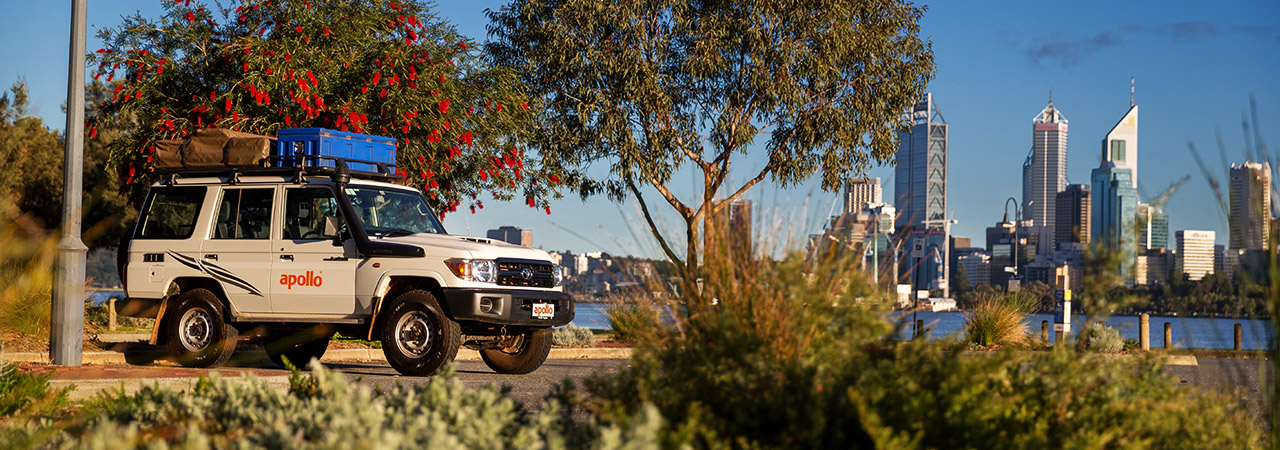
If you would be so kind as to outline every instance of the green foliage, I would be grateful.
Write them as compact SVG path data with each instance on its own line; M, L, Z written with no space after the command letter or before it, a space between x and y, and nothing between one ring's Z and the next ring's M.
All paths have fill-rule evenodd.
M0 359L0 418L15 416L47 415L53 412L58 408L66 404L69 388L56 390L50 389L48 375L34 375L21 372L13 363Z
M821 172L823 189L836 190L854 173L889 160L896 151L896 132L908 123L901 112L920 100L935 70L930 44L918 34L923 8L897 0L790 2L747 0L727 2L517 0L499 10L489 10L491 39L485 50L499 64L519 71L532 96L544 100L545 114L532 144L557 167L580 169L608 160L609 175L576 183L582 195L604 192L616 199L635 196L655 238L685 278L694 279L703 232L742 194L764 178L788 187ZM664 236L651 218L654 212L641 187L651 185L684 221L684 232L677 237ZM678 169L691 166L701 175L700 196L682 200L666 188ZM760 167L757 172L730 174L731 160L743 160L754 151L745 167ZM678 242L682 237L686 247L683 259L672 249ZM729 179L745 180L741 186L725 185Z
M1155 357L1106 360L1060 348L1043 352L1003 351L973 355L941 342L891 340L897 333L887 320L887 300L878 297L865 278L844 261L832 260L810 265L793 256L780 262L716 264L704 268L705 303L695 298L683 299L688 308L674 308L673 319L650 322L631 362L617 377L596 379L587 384L592 396L583 401L607 424L626 425L647 405L653 405L673 426L658 432L664 447L727 448L1247 448L1261 445L1259 431L1245 407L1218 394L1189 390L1174 384ZM1025 297L1000 298L1000 304L1019 303L1022 314L1035 303Z
M652 410L638 414L633 424L625 427L601 427L590 421L573 421L571 410L562 406L565 398L551 397L540 411L526 411L496 387L467 388L448 371L420 387L397 386L385 392L350 383L343 375L315 364L309 374L296 376L302 389L281 390L252 377L234 381L213 375L186 392L149 385L130 395L119 391L103 394L89 401L78 419L60 427L11 427L6 433L17 442L31 442L34 447L67 448L170 448L435 448L536 449L599 448L604 449L657 448L653 439L664 421Z
M998 294L986 294L978 298L974 306L965 317L965 340L979 346L1026 346L1030 340L1025 322L1026 316L1038 307L1039 298L1037 294L1033 294L1021 292Z
M1100 321L1095 320L1089 322L1077 339L1077 346L1080 351L1084 351L1104 353L1117 353L1124 349L1125 343L1117 329L1108 326L1104 323Z
M54 259L56 255L57 235L44 235L42 230L25 228L15 222L3 221L0 225L0 332L16 333L27 338L44 339L48 336L50 321Z
M553 330L552 337L552 344L558 346L585 347L593 347L596 341L594 333L589 329L577 326L578 325L570 324L562 328L557 328Z
M130 117L131 121L120 137L110 141L111 160L134 190L152 178L154 146L157 140L183 138L199 127L219 127L272 136L280 128L321 127L387 136L397 139L399 165L443 215L467 201L474 207L483 207L477 196L486 192L504 201L523 191L531 207L554 193L557 172L545 172L535 159L527 158L520 145L532 130L526 98L510 69L492 66L468 41L420 0L289 0L275 1L243 0L209 9L201 2L163 2L164 12L159 18L126 17L119 27L99 30L98 36L106 45L88 56L96 78L118 83L90 121L91 130L107 117Z
M7 94L0 98L0 165L6 168L5 176L0 179L0 219L11 220L23 212L30 212L29 219L34 220L37 227L55 227L60 221L60 208L50 207L61 204L63 171L62 159L63 147L59 134L54 130L48 129L39 117L29 115L27 108L28 96L25 81L18 81L10 90L12 97Z

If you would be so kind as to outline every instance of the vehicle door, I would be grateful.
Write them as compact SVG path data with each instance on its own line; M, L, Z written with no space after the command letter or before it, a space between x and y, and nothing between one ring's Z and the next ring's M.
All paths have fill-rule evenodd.
M125 286L129 297L158 299L166 294L171 280L178 277L205 276L198 264L188 265L183 263L184 258L195 262L198 257L204 236L203 230L207 229L209 223L199 221L214 204L212 200L206 201L206 193L209 188L204 186L182 186L164 187L158 186L152 188L142 210L131 241L125 276Z
M197 262L204 271L220 282L235 311L250 314L271 312L271 305L267 298L270 288L272 214L276 200L276 187L223 187L209 239L204 242Z
M325 185L309 185L284 188L283 226L278 239L273 240L272 277L271 291L273 310L277 313L325 316L329 315L347 317L355 312L355 275L358 258L344 246L336 245L334 239L323 236L325 216L342 216L332 189Z

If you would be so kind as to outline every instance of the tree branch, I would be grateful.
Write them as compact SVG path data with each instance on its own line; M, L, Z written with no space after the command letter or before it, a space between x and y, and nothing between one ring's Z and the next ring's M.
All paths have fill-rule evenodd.
M682 271L688 270L684 262L677 256L660 233L651 215L643 196L637 188L634 183L628 180L626 184L636 198L641 207L642 212L649 228L652 234L658 242L670 260L680 266Z

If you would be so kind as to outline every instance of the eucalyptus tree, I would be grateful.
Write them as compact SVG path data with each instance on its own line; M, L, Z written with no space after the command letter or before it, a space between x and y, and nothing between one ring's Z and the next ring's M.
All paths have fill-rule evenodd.
M582 196L603 193L614 199L635 198L655 239L688 280L696 275L700 246L714 239L711 225L728 205L765 179L786 188L820 173L824 190L836 190L850 177L889 160L896 150L896 134L908 124L902 112L921 98L935 71L931 44L919 34L924 8L899 0L734 1L614 0L515 0L498 11L488 10L490 39L485 48L495 63L518 70L542 117L530 143L560 171L576 174L572 181ZM656 206L646 188L650 187L684 221L684 253L678 253L679 237L665 236L655 221ZM700 192L682 196L670 188L674 173L689 166L701 177ZM598 160L609 162L606 176L583 171ZM747 160L764 161L748 168Z

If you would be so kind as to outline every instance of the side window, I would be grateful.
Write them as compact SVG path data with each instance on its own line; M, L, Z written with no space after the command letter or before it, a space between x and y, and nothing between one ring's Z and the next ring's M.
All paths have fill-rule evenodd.
M187 239L192 235L206 191L206 187L194 186L153 188L138 223L136 239Z
M322 239L325 216L336 216L341 217L333 192L324 186L286 189L283 238L292 240L311 239Z
M274 189L269 188L265 189L224 189L222 199L219 205L217 219L214 232L214 239L269 239L270 221L274 193Z
M1112 152L1111 159L1113 161L1124 161L1126 157L1126 145L1127 141L1121 140L1112 140L1111 143Z

